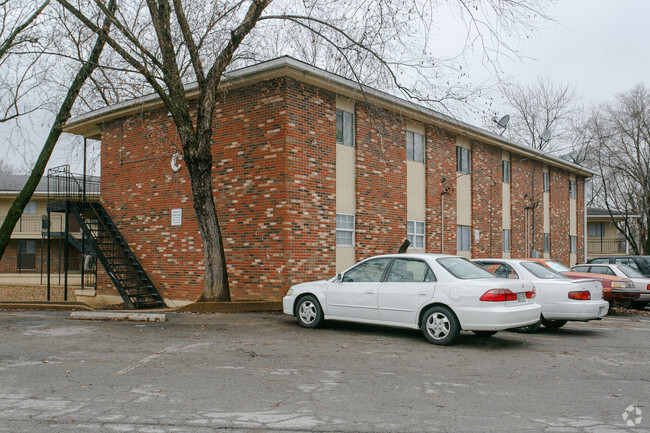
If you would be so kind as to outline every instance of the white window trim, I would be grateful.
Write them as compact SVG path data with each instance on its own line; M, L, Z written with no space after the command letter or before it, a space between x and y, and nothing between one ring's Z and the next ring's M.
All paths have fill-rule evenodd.
M411 242L409 248L409 249L424 250L426 249L426 227L424 221L411 220L407 220L407 239ZM416 243L416 239L421 239L422 245L417 247ZM410 223L412 223L414 231L409 230ZM418 228L421 228L421 233L418 233Z
M336 247L354 247L355 243L356 219L354 214L337 213L336 216L341 216L352 217L352 228L340 228L337 220L336 228L336 232L352 233L352 237L351 244L338 244L338 235L336 238Z

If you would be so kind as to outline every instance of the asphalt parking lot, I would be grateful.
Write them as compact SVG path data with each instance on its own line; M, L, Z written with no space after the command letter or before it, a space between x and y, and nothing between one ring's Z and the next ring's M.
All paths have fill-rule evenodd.
M650 432L650 316L609 316L600 322L572 323L556 331L545 330L533 335L502 332L486 339L463 332L457 343L449 347L430 346L418 331L335 323L313 330L301 329L293 318L279 314L169 314L167 323L72 321L68 312L0 312L0 432L257 432L266 431L387 432L491 431L582 432Z

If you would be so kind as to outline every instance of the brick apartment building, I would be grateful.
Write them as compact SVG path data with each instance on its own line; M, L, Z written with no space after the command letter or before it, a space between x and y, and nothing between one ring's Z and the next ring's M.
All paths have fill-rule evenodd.
M331 276L359 260L375 254L396 252L405 239L412 240L410 251L457 254L469 257L516 257L536 255L556 258L568 265L584 261L584 181L594 173L562 159L556 158L368 87L361 90L356 83L285 56L225 75L213 125L213 183L215 200L223 234L232 300L280 300L291 284ZM181 151L175 127L158 98L151 96L108 107L72 119L65 128L69 132L101 140L101 201L160 293L168 300L183 302L196 300L203 290L203 259L187 169L173 155ZM112 290L109 278L99 279L98 292L107 294Z

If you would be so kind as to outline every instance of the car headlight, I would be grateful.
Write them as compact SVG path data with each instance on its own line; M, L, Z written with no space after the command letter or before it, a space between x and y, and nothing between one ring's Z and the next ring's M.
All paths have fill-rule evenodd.
M628 286L626 282L620 281L615 281L613 282L612 283L612 288L628 288Z
M291 288L287 291L286 296L291 296L293 294L294 290L295 289Z

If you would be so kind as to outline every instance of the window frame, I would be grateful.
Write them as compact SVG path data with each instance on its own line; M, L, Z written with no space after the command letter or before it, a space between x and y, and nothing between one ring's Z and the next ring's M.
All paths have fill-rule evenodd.
M601 222L595 222L593 223L588 223L588 236L590 237L594 237L603 238L604 236L604 224ZM597 228L597 230L593 230L593 232L596 234L592 234L592 229L593 228Z
M569 238L570 246L569 250L570 254L577 254L577 236L570 235Z
M569 183L569 195L570 199L577 199L577 181L573 180L570 180Z
M426 146L425 136L416 132L411 131L407 130L406 133L407 157L407 161L417 162L420 163L424 163L424 158ZM417 151L420 147L420 154L418 159Z
M548 172L543 172L543 192L550 192L550 173Z
M511 251L511 229L502 229L502 252L506 253L510 253Z
M456 146L456 159L457 157L456 166L457 172L465 174L471 174L471 150L467 148L460 146Z
M356 218L355 214L336 213L336 247L354 247L355 245ZM352 221L352 228L346 227L339 227L339 217L351 217ZM339 243L339 233L351 233L351 243L349 244Z
M502 160L502 183L509 184L511 183L511 165L510 161L506 160Z
M411 220L407 220L407 238L410 242L409 249L426 250L426 228L425 221ZM421 247L417 245L416 239L421 239ZM421 233L418 233L418 228L421 228ZM413 228L413 230L410 229Z
M550 253L550 246L551 248L550 241L550 233L543 233L544 251L542 252L546 253Z
M32 200L25 205L25 207L22 213L24 215L37 215L38 213L38 205L36 201Z
M471 226L457 224L457 251L462 251L471 252ZM468 249L463 249L466 245ZM463 242L466 240L466 243Z
M355 147L355 117L353 113L340 109L336 109L336 123L335 128L336 142L340 144L352 147ZM349 132L350 137L347 136Z

